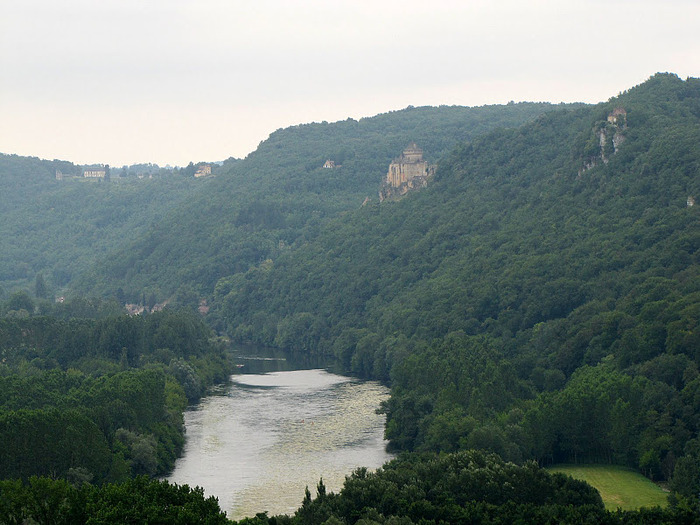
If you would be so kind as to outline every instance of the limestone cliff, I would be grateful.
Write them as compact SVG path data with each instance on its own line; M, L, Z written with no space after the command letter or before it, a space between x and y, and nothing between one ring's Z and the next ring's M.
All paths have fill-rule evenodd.
M627 114L625 108L617 107L608 115L607 119L596 124L593 131L593 136L586 146L584 154L583 166L578 173L579 176L600 163L607 164L611 156L616 154L625 139L624 133L627 128Z

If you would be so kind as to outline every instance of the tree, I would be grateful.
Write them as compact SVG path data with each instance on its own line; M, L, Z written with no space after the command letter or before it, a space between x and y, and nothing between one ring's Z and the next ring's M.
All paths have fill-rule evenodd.
M34 287L35 293L35 297L42 299L46 299L48 296L48 289L46 284L42 273L38 273L35 278L35 283Z
M193 310L197 310L199 303L199 295L193 286L189 283L185 283L179 287L177 291L175 296L175 300L177 304L191 309Z
M121 484L109 484L93 491L88 498L87 508L91 523L97 524L128 523L175 524L180 525L191 524L224 525L229 523L224 512L222 512L215 497L205 497L202 489L197 487L193 489L186 485L171 484L166 481L153 480L141 476Z
M32 299L26 291L22 290L12 294L8 301L7 306L8 310L12 310L17 311L24 310L31 314L34 310L34 303Z

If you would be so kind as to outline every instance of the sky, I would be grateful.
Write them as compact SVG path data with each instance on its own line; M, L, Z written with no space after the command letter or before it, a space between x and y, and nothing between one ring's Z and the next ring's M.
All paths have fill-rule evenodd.
M660 72L673 72L683 78L700 76L700 3L696 0L399 0L0 0L0 152L72 161L79 164L102 163L115 167L144 162L184 166L191 161L219 161L231 157L245 157L275 130L302 123L356 119L413 106L502 104L511 101L602 102Z

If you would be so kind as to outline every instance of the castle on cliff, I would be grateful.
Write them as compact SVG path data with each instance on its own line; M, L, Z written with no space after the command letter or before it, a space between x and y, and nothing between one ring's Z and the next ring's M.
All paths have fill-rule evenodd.
M434 174L435 169L435 165L430 165L423 158L423 150L417 146L415 142L411 142L403 151L402 155L393 161L390 165L386 176L379 193L380 202L386 199L397 198L402 196L412 189L422 188L427 186L428 178Z

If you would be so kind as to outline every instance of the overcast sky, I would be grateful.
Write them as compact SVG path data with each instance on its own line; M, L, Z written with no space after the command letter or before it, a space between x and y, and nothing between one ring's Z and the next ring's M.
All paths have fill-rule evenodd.
M700 3L696 0L590 0L580 1L474 0L351 0L0 0L0 152L118 166L140 162L177 165L245 156L276 129L301 123L359 118L406 107L443 104L475 106L513 101L600 102L640 83L657 71L671 71L684 78L700 76Z

